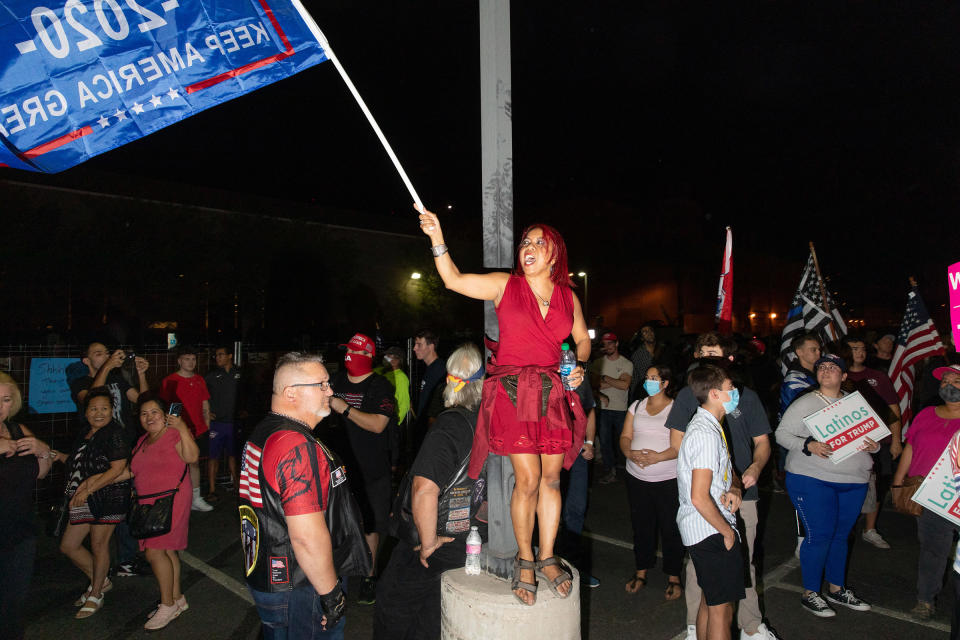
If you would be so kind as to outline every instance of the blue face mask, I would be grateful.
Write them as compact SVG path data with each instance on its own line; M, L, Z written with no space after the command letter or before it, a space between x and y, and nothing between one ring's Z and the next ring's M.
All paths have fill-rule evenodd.
M645 380L643 386L644 389L649 396L653 396L658 394L661 390L660 386L660 382L655 380Z
M739 403L739 391L735 388L728 392L730 400L722 404L726 414L732 413L737 407Z

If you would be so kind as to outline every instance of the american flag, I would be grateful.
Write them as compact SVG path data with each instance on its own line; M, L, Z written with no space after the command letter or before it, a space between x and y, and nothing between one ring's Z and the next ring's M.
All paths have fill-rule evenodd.
M912 402L916 371L916 365L928 357L945 354L944 346L915 285L909 293L906 308L897 338L889 375L899 399L902 426L907 427L912 417Z
M244 448L241 464L239 487L239 491L240 497L249 501L252 506L262 509L263 505L259 481L259 466L262 454L262 450L250 442L247 442Z
M830 308L830 315L826 314L812 251L803 272L798 289L792 301L782 336L780 355L782 372L786 374L790 363L797 357L790 346L792 340L796 335L810 331L819 332L826 341L838 339L847 333L847 328L830 294L824 286L826 301ZM832 318L835 329L841 334L834 336L827 330Z

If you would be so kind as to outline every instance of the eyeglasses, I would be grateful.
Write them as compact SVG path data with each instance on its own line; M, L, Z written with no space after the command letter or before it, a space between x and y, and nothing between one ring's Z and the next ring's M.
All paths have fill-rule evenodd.
M332 389L332 383L328 380L319 382L311 383L300 383L288 385L286 386L290 387L320 387L320 389L324 391L328 389Z

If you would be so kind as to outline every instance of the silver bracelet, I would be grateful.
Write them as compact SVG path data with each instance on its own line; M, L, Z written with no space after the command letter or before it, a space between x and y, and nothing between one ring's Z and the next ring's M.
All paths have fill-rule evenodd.
M431 247L431 252L435 258L437 258L448 252L448 247L444 244L439 244Z

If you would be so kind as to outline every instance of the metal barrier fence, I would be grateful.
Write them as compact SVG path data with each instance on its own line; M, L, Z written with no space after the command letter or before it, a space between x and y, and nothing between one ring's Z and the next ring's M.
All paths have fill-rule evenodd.
M87 345L0 345L0 370L8 373L17 382L23 397L23 410L11 420L24 424L39 438L47 442L56 450L69 451L81 427L80 415L76 410L56 413L36 413L28 410L31 390L31 362L36 358L74 358L78 361L85 356ZM240 364L252 395L247 401L252 420L269 409L270 387L276 359L291 348L265 347L244 344ZM122 345L114 347L136 352L137 356L146 358L150 365L146 375L150 390L158 390L164 377L179 370L176 351L158 347L136 347ZM56 504L61 500L65 479L63 465L56 464L47 477L39 481L35 490L35 501L42 513L49 505ZM322 343L309 351L323 354L332 375L338 369L343 355L336 343ZM197 371L201 376L215 367L213 345L198 346L198 362ZM418 389L420 377L408 361L407 370L411 380L411 391Z

